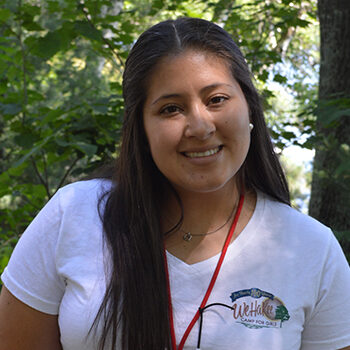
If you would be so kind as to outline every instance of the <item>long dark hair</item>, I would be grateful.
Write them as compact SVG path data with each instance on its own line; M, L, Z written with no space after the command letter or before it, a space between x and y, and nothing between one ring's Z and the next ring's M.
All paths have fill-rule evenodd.
M125 111L120 154L112 177L115 185L105 199L102 217L105 241L111 255L109 279L105 296L94 324L101 321L103 326L100 338L100 350L106 347L107 339L111 339L111 349L115 348L117 333L121 336L122 349L171 349L167 291L164 264L164 234L160 226L160 217L165 190L171 188L166 178L160 173L152 159L144 130L142 109L146 98L148 80L160 59L166 56L179 54L188 49L194 49L212 53L225 59L230 65L232 74L241 87L249 107L251 121L254 125L249 152L246 159L239 172L239 179L246 189L260 190L278 201L289 204L289 193L284 174L274 151L264 119L259 96L252 82L250 71L241 52L228 33L218 26L202 19L182 18L162 22L152 27L142 34L132 49L127 60L123 77L123 92Z

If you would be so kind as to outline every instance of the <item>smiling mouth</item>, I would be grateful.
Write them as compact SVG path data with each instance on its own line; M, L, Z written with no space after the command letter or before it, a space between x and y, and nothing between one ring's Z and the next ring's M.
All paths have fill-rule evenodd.
M219 152L223 147L224 146L218 146L218 147L202 152L185 152L183 153L186 157L193 158L207 157L215 154Z

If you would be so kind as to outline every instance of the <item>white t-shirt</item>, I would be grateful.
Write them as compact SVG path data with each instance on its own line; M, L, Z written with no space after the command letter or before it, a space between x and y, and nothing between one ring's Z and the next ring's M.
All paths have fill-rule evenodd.
M201 344L203 350L253 349L270 350L334 350L350 345L350 269L338 243L329 229L316 221L283 204L273 201L259 192L256 208L250 221L238 237L229 247L224 262L208 303L220 303L228 306L214 305L204 311ZM92 337L86 337L105 293L105 266L108 259L103 253L102 227L97 208L98 201L102 194L110 188L110 182L102 180L91 180L68 185L59 191L42 210L22 236L2 276L3 283L18 299L40 311L51 314L58 314L63 350L96 350L97 346ZM216 265L219 255L190 266L167 252L176 337L178 343L202 300ZM187 339L184 349L196 349L198 334L198 321Z

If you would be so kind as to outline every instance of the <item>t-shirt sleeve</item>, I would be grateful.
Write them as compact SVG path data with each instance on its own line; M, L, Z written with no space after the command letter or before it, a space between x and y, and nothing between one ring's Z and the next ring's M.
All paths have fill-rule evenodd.
M27 228L21 237L15 248L8 264L1 277L3 283L6 287L13 295L24 303L39 311L50 314L58 314L59 305L63 295L65 287L64 279L58 275L56 265L56 248L58 240L61 218L62 214L60 209L59 200L59 193L57 193L46 205Z
M350 275L350 269L345 257L338 242L332 234L329 249L323 270L319 291L317 303L313 311L310 316L306 321L302 337L302 345L301 350L321 350L340 349L350 345Z

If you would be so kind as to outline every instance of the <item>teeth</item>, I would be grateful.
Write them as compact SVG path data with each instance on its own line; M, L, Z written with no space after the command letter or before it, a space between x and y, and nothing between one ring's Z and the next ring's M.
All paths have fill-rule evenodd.
M217 148L205 151L206 152L185 152L185 154L186 156L191 158L204 157L212 155L217 153L220 149L220 147L217 147Z

